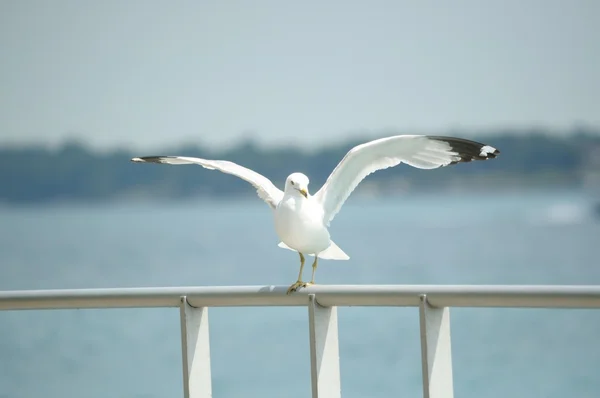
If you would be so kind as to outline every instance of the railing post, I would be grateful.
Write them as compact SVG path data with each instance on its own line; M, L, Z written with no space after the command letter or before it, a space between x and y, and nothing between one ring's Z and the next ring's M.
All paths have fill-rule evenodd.
M309 319L310 341L311 374L312 394L312 398L341 398L341 389L339 355L338 330L337 307L323 307L318 304L314 294L309 294Z
M453 398L453 383L450 326L449 307L440 308L436 308L429 305L427 301L426 295L421 295L419 308L420 316L420 327L423 383L423 398Z
M182 347L184 394L184 398L208 398L212 397L210 353L208 311L207 307L196 308L189 305L186 297L182 295L180 305L181 335Z

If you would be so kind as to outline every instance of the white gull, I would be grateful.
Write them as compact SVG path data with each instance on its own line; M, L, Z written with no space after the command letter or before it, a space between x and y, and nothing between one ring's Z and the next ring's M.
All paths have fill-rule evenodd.
M495 158L500 152L491 146L464 139L449 137L417 135L398 135L375 140L353 147L335 168L319 191L312 195L308 192L309 178L301 173L293 173L287 177L283 191L277 188L269 179L254 171L229 161L177 156L153 156L133 158L133 162L149 162L175 165L190 164L197 164L211 170L215 170L234 175L252 184L257 190L258 195L273 209L275 229L281 241L277 246L299 252L300 268L298 279L288 290L288 294L313 283L318 259L345 260L350 258L331 240L328 228L331 222L351 193L364 178L375 171L393 167L402 163L421 169L433 169L458 163ZM315 255L311 282L302 282L302 274L305 261L304 255Z

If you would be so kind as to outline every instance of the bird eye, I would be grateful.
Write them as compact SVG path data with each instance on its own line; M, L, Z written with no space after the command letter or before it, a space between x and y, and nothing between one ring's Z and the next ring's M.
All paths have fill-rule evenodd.
M291 181L291 185L295 185L294 181Z

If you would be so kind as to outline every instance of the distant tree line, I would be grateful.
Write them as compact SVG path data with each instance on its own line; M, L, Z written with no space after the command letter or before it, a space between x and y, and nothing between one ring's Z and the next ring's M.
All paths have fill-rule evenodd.
M135 153L124 149L102 154L78 143L70 142L54 150L43 147L0 148L0 203L34 203L75 200L80 201L99 201L144 198L178 198L256 195L251 186L235 177L203 169L198 166L174 166L131 163L132 156L172 154L233 161L262 173L281 188L288 174L294 171L301 171L310 176L312 191L318 189L336 165L350 148L357 144L376 138L372 136L308 152L295 147L263 148L248 140L226 150L218 151L199 145L185 145L165 153ZM586 166L586 157L592 147L600 148L600 131L581 130L558 135L540 131L500 131L480 136L453 131L450 135L473 139L493 145L501 151L500 157L492 161L464 164L428 171L402 166L378 172L368 177L363 186L385 190L393 190L400 187L407 190L456 189L482 190L532 187L575 186L581 183L581 174Z

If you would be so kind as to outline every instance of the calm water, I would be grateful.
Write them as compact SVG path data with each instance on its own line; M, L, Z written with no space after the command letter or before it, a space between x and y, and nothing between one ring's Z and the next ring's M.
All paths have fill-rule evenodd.
M289 284L296 279L298 263L296 254L278 247L267 206L256 200L223 203L207 202L86 207L0 208L0 290L15 289L166 286L190 285ZM363 201L355 197L340 211L331 228L334 241L352 257L348 262L322 261L316 280L323 284L600 284L600 223L588 217L583 196L550 193L526 196L510 195L477 198L405 197L392 200ZM153 397L182 396L178 310L174 309L126 309L0 312L0 397ZM600 310L452 309L451 316L456 397L597 397L600 391ZM210 309L214 397L310 397L307 311L301 308ZM343 397L421 396L421 380L418 314L414 308L340 308L339 313Z

